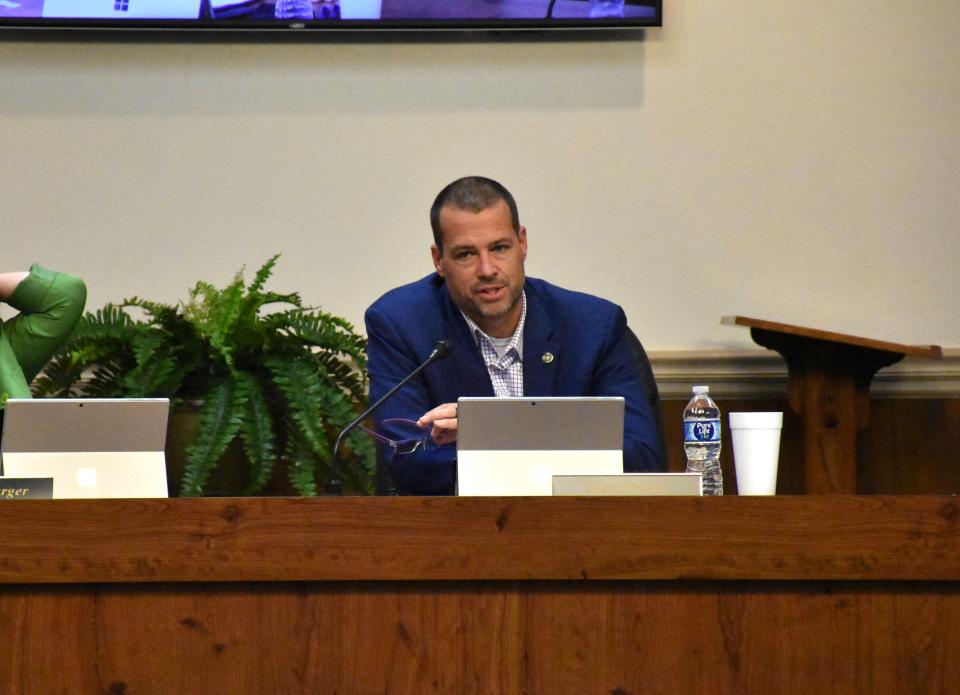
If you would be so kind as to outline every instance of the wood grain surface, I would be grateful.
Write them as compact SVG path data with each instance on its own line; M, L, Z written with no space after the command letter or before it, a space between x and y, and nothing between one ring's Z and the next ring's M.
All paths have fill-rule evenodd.
M723 316L720 322L725 325L741 326L813 340L884 352L937 359L942 359L942 347L935 345L908 345L851 335L742 316Z
M67 693L244 695L377 693L510 695L519 693L648 695L685 693L840 694L956 693L960 687L960 595L955 584L903 582L600 582L409 582L129 585L62 585L0 589L0 692L21 695Z
M950 693L960 691L960 576L957 498L821 496L761 498L490 498L198 499L135 501L20 501L0 505L5 542L0 568L0 694L37 695L88 693L238 695L392 693L520 694L801 693Z
M293 498L52 501L13 501L0 504L0 523L5 539L0 565L0 583L383 580L636 579L813 579L881 580L887 579L960 580L960 499L950 496L859 496L728 498Z

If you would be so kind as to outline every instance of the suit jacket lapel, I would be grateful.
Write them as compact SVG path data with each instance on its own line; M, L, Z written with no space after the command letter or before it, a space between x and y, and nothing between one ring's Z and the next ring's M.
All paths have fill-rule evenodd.
M560 343L554 337L554 328L545 306L537 294L527 285L526 289L527 305L527 313L525 321L523 341L524 396L547 396L554 395L554 387L560 354Z
M451 356L456 366L462 388L457 392L464 395L494 396L493 387L478 346L459 310L453 303L446 288L442 286L446 332L451 344Z

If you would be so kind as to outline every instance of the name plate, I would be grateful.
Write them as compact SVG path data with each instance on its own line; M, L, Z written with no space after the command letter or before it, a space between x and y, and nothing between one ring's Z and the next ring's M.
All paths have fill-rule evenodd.
M19 499L52 499L53 493L53 478L0 478L0 500Z
M696 473L624 473L611 475L553 475L553 496L702 496L702 476Z

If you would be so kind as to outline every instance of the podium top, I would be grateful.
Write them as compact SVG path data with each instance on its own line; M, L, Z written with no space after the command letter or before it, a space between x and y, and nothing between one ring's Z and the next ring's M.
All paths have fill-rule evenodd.
M942 355L942 348L936 345L909 345L882 341L839 333L803 327L754 318L739 316L725 316L721 318L722 325L740 326L797 337L834 343L904 355L941 359Z

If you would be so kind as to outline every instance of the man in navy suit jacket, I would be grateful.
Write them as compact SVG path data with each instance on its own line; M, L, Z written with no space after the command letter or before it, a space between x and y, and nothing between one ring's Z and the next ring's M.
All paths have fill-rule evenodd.
M527 236L511 194L500 183L480 177L467 177L451 183L437 196L430 214L435 242L431 249L436 272L418 281L392 290L377 300L365 313L371 402L379 398L426 359L439 339L450 340L451 357L435 362L382 407L376 417L377 430L398 445L387 450L387 464L398 491L409 494L452 494L455 480L456 401L459 396L621 396L625 397L624 470L632 472L661 470L657 430L640 373L625 335L627 321L621 308L605 300L524 276ZM416 420L416 427L398 423L397 419Z

